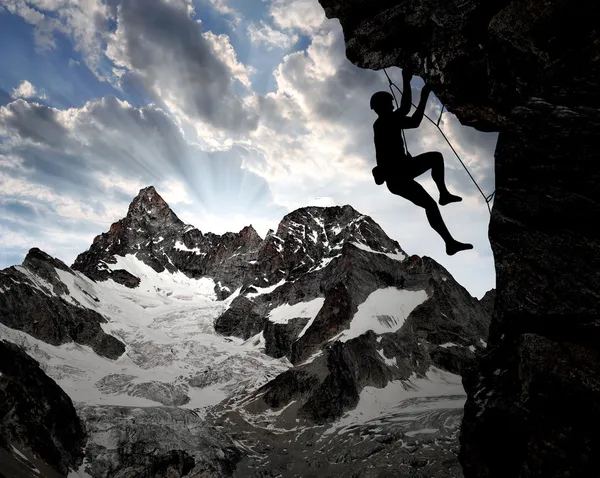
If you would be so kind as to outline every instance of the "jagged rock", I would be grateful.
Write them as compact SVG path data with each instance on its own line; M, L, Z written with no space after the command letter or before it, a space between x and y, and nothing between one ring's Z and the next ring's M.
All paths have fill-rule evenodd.
M238 296L232 302L229 308L219 317L215 323L215 330L219 333L225 335L232 335L247 339L261 332L265 324L266 318L266 311L264 308L243 296Z
M129 272L123 269L116 269L110 274L110 278L116 282L132 289L136 287L140 284L140 279Z
M141 382L137 381L135 376L123 374L112 374L104 377L95 384L98 389L107 394L121 393L136 397L142 397L169 406L180 406L187 403L191 400L187 394L187 386L180 384L165 383L157 381L145 382Z
M492 289L484 295L480 301L480 303L491 318L494 310L496 298L496 289Z
M477 373L467 375L464 381L466 391L472 397L465 406L465 418L461 433L462 439L461 460L466 476L538 476L543 477L594 476L600 439L596 425L600 420L600 380L597 372L600 355L600 350L564 341L559 337L552 339L527 333L509 338L503 348L494 348L482 362ZM501 353L510 355L506 357L494 356ZM467 419L478 414L477 420ZM478 441L470 440L471 436L478 437ZM576 449L572 448L574 443L580 446Z
M282 407L293 401L301 401L297 416L321 423L335 419L356 405L360 391L367 386L384 387L390 380L406 380L414 373L422 377L432 365L456 373L462 373L475 358L475 351L485 349L490 317L482 305L454 280L447 270L428 257L412 256L403 260L371 249L354 236L337 249L339 257L322 270L297 275L293 284L285 283L268 293L247 299L236 298L228 312L218 319L218 324L224 316L231 325L230 332L238 328L238 335L246 323L264 324L265 350L278 358L283 351L298 369L293 369L278 376L258 391L261 401L274 408ZM399 331L380 335L370 332L342 343L334 339L349 328L359 308L371 294L385 288L414 292L422 291L426 300L409 314ZM300 328L290 321L286 324L271 324L268 319L269 311L281 304L294 304L314 300L316 296L324 296L323 304L302 337L297 338ZM306 365L301 364L322 351L322 355ZM282 348L278 330L286 332ZM372 318L373 322L390 320L384 316ZM374 237L369 243L377 249L377 241ZM303 290L310 291L308 296L299 294ZM252 335L247 332L240 337L246 338ZM245 306L234 305L237 301ZM258 333L258 327L251 332Z
M72 273L62 262L52 258L38 249L32 249L25 259L23 266L11 267L0 272L0 322L8 327L25 332L52 345L59 345L70 341L89 346L98 354L113 359L119 357L125 350L124 344L114 337L105 333L99 325L107 320L95 311L68 303L61 297L69 291L56 273L54 267Z
M5 341L0 341L0 446L11 453L11 446L29 450L58 473L66 475L70 468L77 469L82 462L86 433L78 417L71 400L56 383L43 372L38 363L17 346ZM19 473L15 464L10 462L10 458L0 454L0 468L5 474L12 470L15 474L11 476L28 476L30 471L25 468Z
M464 123L485 131L500 131L496 152L496 192L490 227L490 239L496 261L497 283L494 317L490 330L489 346L479 365L465 381L469 395L463 424L461 460L467 477L544 476L593 476L600 465L594 435L580 417L588 416L588 424L597 417L597 382L600 370L588 367L598 352L600 240L592 219L600 215L597 187L600 176L597 164L600 131L599 110L600 44L597 27L600 3L584 2L575 9L567 0L494 3L472 0L457 5L437 0L426 2L421 0L365 2L358 0L319 0L328 16L341 19L349 58L359 66L378 69L392 65L411 69L431 85L438 99ZM557 365L566 349L573 351L568 369ZM585 376L586 380L570 390L571 376ZM541 397L552 397L547 407Z
M295 318L284 324L274 323L268 320L266 321L263 332L265 343L265 352L271 356L277 358L291 355L292 351L292 345L296 340L298 336L310 319L308 318Z
M240 457L240 452L226 436L209 425L189 410L167 407L146 407L142 408L99 406L83 406L79 411L85 422L90 436L86 448L86 456L89 464L87 472L95 478L102 478L115 476L128 477L146 477L183 476L210 478L222 478L231 476Z
M45 281L52 286L52 291L58 296L68 294L68 289L65 284L61 281L56 272L57 269L69 272L70 270L63 262L50 256L44 252L37 248L30 249L23 262L22 266L33 272L37 276Z
M153 380L126 372L106 373L94 382L95 390L105 395L125 395L153 400L169 407L184 405L203 388L215 386L233 395L246 393L276 376L266 370L261 347L273 357L286 357L295 366L258 389L247 404L249 413L278 414L268 409L286 407L285 419L326 424L356 406L364 387L386 387L390 382L425 376L433 366L461 373L474 358L474 351L484 349L488 334L489 316L482 304L461 287L444 268L428 257L408 256L372 219L347 206L302 208L285 216L277 229L261 240L251 226L236 234L205 234L180 222L153 188L146 188L134 199L126 218L114 224L109 232L96 238L90 250L78 257L76 266L99 281L110 278L134 290L121 292L135 299L135 290L141 281L126 269L116 269L121 256L134 253L136 258L164 274L183 272L192 278L205 274L215 280L217 297L236 295L212 309L220 313L214 317L209 308L190 312L210 319L198 329L190 324L194 333L212 331L210 320L218 334L235 336L246 340L244 356L232 355L204 366L203 354L221 350L195 343L184 344L185 354L197 369L167 381ZM98 438L106 431L118 447L97 440L87 447L92 476L180 476L213 476L214 469L199 462L191 448L177 448L169 442L156 449L151 448L175 422L187 421L178 416L148 415L139 420L138 413L125 409L96 407L85 416ZM181 352L174 343L165 344L145 339L141 329L127 347L128 359L144 370L176 363ZM67 285L59 280L63 273L45 257L44 280L33 273L27 279L40 288L44 299ZM177 311L154 318L148 328L166 327L169 337L179 318L187 316ZM82 286L82 275L72 280L77 292L94 294L93 288ZM66 290L61 303L86 311ZM114 332L125 339L127 332L114 325ZM87 305L102 311L102 306L85 299ZM290 363L283 359L278 365L284 371ZM250 367L262 372L246 377ZM176 430L174 434L184 441L189 439ZM133 442L129 448L123 449L121 442ZM66 365L58 374L71 373ZM116 431L125 426L125 437ZM352 335L341 340L350 329ZM385 311L378 312L382 301Z
M72 267L98 282L111 279L128 287L136 287L140 280L127 271L120 269L114 270L112 265L117 263L116 256L133 255L159 273L165 271L173 272L179 271L193 278L210 276L221 286L214 289L219 299L227 297L236 288L240 286L247 275L244 271L252 269L250 261L261 243L261 239L252 226L245 227L238 233L227 233L221 236L210 233L204 234L199 230L182 222L152 186L141 189L130 205L126 217L112 224L108 232L96 237L88 251L78 255Z

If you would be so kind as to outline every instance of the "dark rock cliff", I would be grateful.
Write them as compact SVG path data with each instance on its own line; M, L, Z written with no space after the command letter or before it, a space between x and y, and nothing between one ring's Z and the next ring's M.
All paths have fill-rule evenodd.
M76 413L71 400L61 388L43 372L38 363L17 346L5 341L0 341L0 451L3 447L8 453L0 453L0 476L5 472L9 476L37 476L31 472L37 467L39 477L40 469L45 470L42 464L48 465L51 469L42 476L60 476L52 474L52 470L65 477L70 469L77 469L83 460L83 450L86 440L86 432Z
M63 271L69 274L74 274L65 264L34 247L29 252L21 266L15 266L0 271L0 323L8 327L25 332L34 337L52 345L58 345L72 341L89 346L98 354L113 359L118 358L125 350L124 344L114 337L105 333L100 326L107 320L98 313L83 306L75 301L67 302L69 291L58 275L57 271Z
M408 67L433 86L434 93L461 122L484 131L500 131L496 152L496 194L489 232L496 263L497 283L494 317L490 331L489 346L478 367L464 380L468 395L461 437L461 459L466 477L573 476L596 476L599 463L600 438L591 424L600 422L600 370L597 366L600 347L599 326L600 238L594 221L600 214L597 187L600 175L598 146L600 142L600 35L598 31L600 3L534 0L489 2L482 1L398 0L362 1L319 0L328 17L338 17L344 30L348 58L361 67L376 69L389 66Z
M461 375L473 361L476 353L485 349L490 317L485 308L451 277L447 270L428 257L411 256L401 262L348 245L342 249L342 259L338 265L327 268L321 276L298 279L301 284L310 281L316 282L325 297L323 305L312 324L301 337L280 334L288 341L287 347L275 348L279 355L287 355L295 366L280 375L255 392L259 401L278 409L298 400L298 416L321 424L339 418L345 411L357 406L360 392L367 386L384 387L392 380L407 380L412 376L423 377L432 366ZM426 292L425 301L415 307L398 330L380 333L370 331L345 341L334 340L356 320L358 309L372 293L386 288L405 291L409 294L416 291ZM264 333L268 351L270 342L278 342L270 336L279 324L272 325L267 319ZM290 292L281 286L263 300L276 301ZM370 319L372 328L393 318L377 314ZM298 330L297 323L291 323L287 331Z

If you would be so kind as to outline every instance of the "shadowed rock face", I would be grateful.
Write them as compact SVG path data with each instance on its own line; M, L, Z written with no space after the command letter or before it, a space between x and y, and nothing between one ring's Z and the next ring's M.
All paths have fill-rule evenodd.
M43 372L38 363L31 358L16 345L0 340L0 447L11 453L11 446L22 449L28 449L55 471L65 476L70 468L77 469L82 461L86 437L85 430L78 417L71 400L61 388ZM12 476L29 476L29 470L18 472L5 454L0 454L0 470Z
M433 86L436 97L464 123L485 131L500 131L496 152L496 194L489 232L496 263L497 281L494 318L490 330L489 346L478 367L464 380L468 395L461 437L461 459L466 477L547 476L594 476L599 465L600 436L589 429L589 424L599 422L600 368L591 368L600 347L598 328L600 324L600 236L596 231L595 218L600 217L598 150L600 143L600 38L597 25L600 14L599 2L582 2L576 6L565 0L543 1L539 0L487 2L480 0L454 1L396 0L364 1L319 0L328 17L338 17L344 30L348 58L361 67L377 69L393 65L411 69Z
M73 341L80 344L90 346L97 354L113 359L118 358L125 350L124 344L114 337L105 333L99 325L107 321L98 312L66 302L62 296L69 293L67 287L59 278L56 270L73 273L65 264L34 247L27 255L22 266L12 267L0 271L0 322L8 327L25 332L49 344L58 345Z
M150 477L179 477L184 476L208 478L222 478L231 476L240 457L240 452L229 438L190 411L174 407L146 407L84 406L78 410L86 422L89 433L89 439L86 446L86 457L89 462L88 471L92 476L105 478L112 477L127 478Z
M297 402L297 416L321 424L335 420L358 404L360 392L367 386L384 387L392 380L406 380L413 376L423 377L432 365L462 375L475 358L475 352L484 350L490 318L482 305L457 283L445 269L430 258L413 256L400 262L368 253L350 245L342 254L342 258L347 257L349 266L344 266L344 260L337 269L328 270L320 280L325 297L323 304L313 323L301 338L292 342L290 359L295 367L279 375L256 392L257 402L263 402L270 407L280 409L293 401ZM371 331L343 342L334 339L348 328L359 307L371 293L387 287L393 289L403 288L406 292L425 291L426 299L412 310L398 331L378 334ZM268 349L277 324L267 323L264 333ZM267 300L277 300L278 295L286 292L282 286L273 292ZM378 321L386 321L385 315L370 318L372 326ZM297 326L291 322L287 327L288 332ZM273 349L280 351L274 343Z

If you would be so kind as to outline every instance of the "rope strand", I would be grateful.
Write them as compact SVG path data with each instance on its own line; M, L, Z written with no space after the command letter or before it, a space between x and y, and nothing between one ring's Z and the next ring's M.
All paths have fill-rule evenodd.
M485 201L489 212L491 215L491 210L490 203L495 195L495 191L486 196L477 183L455 149L439 126L445 106L443 104L437 123L424 113L424 117L432 123L437 128L452 150L463 167ZM388 80L390 89L396 105L398 109L398 103L393 87L396 88L401 95L403 94L402 90L391 80L385 68L382 68ZM402 130L402 133L406 150L408 152L404 130ZM417 107L415 104L411 102L412 106Z

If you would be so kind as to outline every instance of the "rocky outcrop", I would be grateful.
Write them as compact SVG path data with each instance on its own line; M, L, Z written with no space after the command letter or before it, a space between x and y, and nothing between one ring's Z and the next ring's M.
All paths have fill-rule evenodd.
M95 478L117 477L122 478L160 477L221 478L231 476L241 455L231 440L213 427L209 426L191 410L167 407L152 407L138 408L132 407L86 406L79 409L88 429L89 438L86 448L86 457L89 464L85 471Z
M105 333L99 325L107 321L97 312L81 306L72 298L70 303L64 298L70 298L68 289L57 274L57 269L73 274L71 270L60 261L35 248L27 254L22 266L11 267L0 271L0 322L8 327L25 332L36 338L53 345L58 345L72 341L92 348L97 354L113 359L118 358L125 350L124 344L114 337Z
M393 65L412 69L427 82L448 110L457 115L461 122L484 131L500 131L496 152L496 192L489 232L497 269L495 311L487 350L477 368L464 380L468 395L463 425L461 458L466 477L545 476L593 476L598 470L598 438L587 425L598 420L599 370L590 368L598 353L600 240L592 219L600 215L596 183L600 178L597 149L600 137L598 80L600 72L600 44L597 27L600 5L596 2L582 3L575 8L565 0L491 3L475 0L455 4L441 1L426 2L421 0L364 2L360 1L320 0L328 17L338 17L344 30L348 57L359 66L376 69ZM573 383L576 375L583 381Z
M486 294L481 298L480 303L486 311L491 318L495 307L496 295L496 290L494 289L489 290Z
M261 332L265 326L266 318L266 308L258 304L243 296L238 296L232 302L229 308L219 317L215 323L215 328L216 332L224 335L231 335L247 339Z
M221 236L211 233L204 234L193 226L184 224L170 208L152 185L141 190L130 205L126 217L112 224L109 231L96 237L88 251L79 255L72 266L74 270L81 271L93 280L102 281L109 279L133 289L140 283L139 278L116 265L118 256L133 255L158 273L165 271L174 272L179 271L193 278L211 276L219 285L214 290L219 298L224 298L241 285L251 267L249 263L262 241L252 226L245 227L238 233L227 233Z
M35 459L40 460L49 467L48 476L52 470L64 477L70 469L77 469L82 462L86 436L85 430L77 415L71 400L56 383L43 372L38 363L17 346L5 341L0 341L0 448L4 448L7 453L0 453L0 470L8 476L32 476L32 469L44 469Z
M460 286L444 268L431 259L414 256L401 262L384 257L372 258L372 254L352 246L348 248L351 266L345 275L333 267L332 275L346 278L325 293L325 300L312 325L301 338L292 343L290 359L296 366L272 380L256 392L257 400L277 409L296 401L301 404L298 408L298 416L320 424L339 418L345 411L356 406L362 389L368 386L382 388L393 380L406 380L413 376L422 377L433 366L461 375L474 361L475 353L485 349L490 317L476 299ZM414 308L398 331L378 333L369 331L349 340L341 341L334 339L350 327L359 307L372 292L379 291L387 287L393 290L422 291L426 292L426 300ZM374 316L368 319L374 328L379 320L386 324L392 318L384 316ZM265 327L265 339L269 338L273 324ZM278 290L271 293L271 301ZM326 276L320 279L326 283Z

